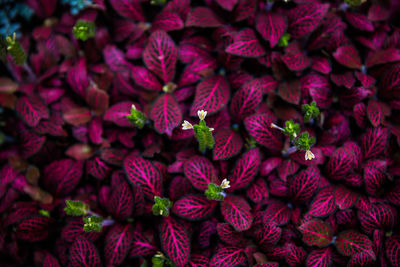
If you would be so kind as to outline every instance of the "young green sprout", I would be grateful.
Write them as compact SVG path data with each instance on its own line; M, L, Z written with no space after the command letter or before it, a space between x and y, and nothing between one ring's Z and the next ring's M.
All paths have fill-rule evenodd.
M284 35L279 39L278 44L279 47L286 47L288 46L291 35L288 33L284 33L286 34L282 34ZM287 2L286 0L285 2Z
M290 141L293 141L298 135L300 131L300 127L298 123L294 123L293 120L291 120L285 122L285 128L282 128L273 123L271 123L270 127L273 128L278 129L290 137Z
M152 210L154 215L156 216L160 215L165 216L169 216L169 209L172 207L173 203L167 198L161 198L157 196L155 196L154 199L155 204L153 205Z
M315 156L311 151L310 149L313 144L315 144L315 139L314 137L310 137L308 132L304 132L295 140L295 144L298 149L301 149L306 151L305 156L305 160L311 160L315 158Z
M90 211L89 206L81 201L70 200L66 200L65 203L66 203L66 207L64 209L67 215L74 216L84 216L83 219L84 224L83 229L86 232L101 232L103 225L103 221L104 221L102 217L97 215Z
M205 122L205 118L207 114L207 111L201 110L200 109L197 113L200 120L199 124L195 125L193 125L189 122L185 120L184 121L182 125L182 129L185 130L193 129L195 133L195 136L199 143L199 149L201 152L205 152L206 148L212 149L214 146L214 139L212 133L211 133L214 129L207 126Z
M368 0L345 0L345 3L351 6L357 6L362 4L366 2Z
M229 182L227 179L223 179L220 186L217 185L213 183L208 184L208 188L205 192L205 194L207 198L212 200L223 201L223 200L225 196L224 189L230 188Z
M13 36L7 36L5 40L6 45L8 53L10 54L17 65L23 65L26 60L27 56L24 51L21 45L17 39L16 38L16 33L14 32Z
M95 25L93 22L84 20L78 20L73 28L73 33L76 39L77 38L79 40L86 41L87 39L95 36Z
M315 118L317 118L320 114L319 108L317 106L315 101L312 101L311 104L303 104L302 106L302 110L304 114L304 121L308 123Z
M66 200L65 203L66 203L66 207L64 209L67 215L74 216L82 216L86 215L89 211L89 207L84 203L82 201Z
M84 225L83 228L85 232L101 232L102 230L103 218L99 216L87 216L83 218Z
M131 114L126 116L129 122L130 122L140 129L142 129L147 119L145 115L140 111L136 109L135 105L132 104L131 109Z

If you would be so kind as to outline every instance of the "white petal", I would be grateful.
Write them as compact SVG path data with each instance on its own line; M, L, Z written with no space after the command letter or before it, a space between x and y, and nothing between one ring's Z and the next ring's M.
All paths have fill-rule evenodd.
M209 128L210 133L212 131L214 131L214 128Z
M207 111L201 110L200 109L197 113L200 120L204 120L207 114Z

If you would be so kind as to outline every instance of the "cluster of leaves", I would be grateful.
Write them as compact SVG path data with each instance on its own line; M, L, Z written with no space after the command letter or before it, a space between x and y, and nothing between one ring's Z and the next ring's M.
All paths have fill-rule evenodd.
M21 18L26 21L30 21L34 11L26 4L11 0L0 0L0 38L4 38L16 32L19 37L20 35L20 31L21 23L17 20Z
M225 0L206 1L172 0L166 1L112 0L74 1L26 0L35 13L31 24L22 27L23 35L9 41L20 45L27 54L23 65L17 65L8 54L6 64L1 63L0 92L2 131L5 137L0 152L0 255L3 266L40 265L47 266L209 266L213 267L236 266L400 266L400 229L398 209L400 204L400 30L395 25L400 8L397 1L353 1L355 6L339 1L295 0L287 1ZM73 30L80 20L96 26L95 31L85 28ZM311 148L315 159L306 161L303 153ZM196 126L184 122L196 121L201 120ZM71 14L67 2L76 9ZM75 35L89 39L78 41ZM285 125L279 129L270 125Z

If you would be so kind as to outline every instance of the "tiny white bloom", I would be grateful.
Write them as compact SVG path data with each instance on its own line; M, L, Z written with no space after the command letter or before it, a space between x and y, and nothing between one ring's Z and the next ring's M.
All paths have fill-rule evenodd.
M229 182L230 183L225 177L221 183L221 188L224 189L230 188Z
M309 150L308 149L305 153L305 160L311 160L315 158L315 155Z
M161 208L160 213L161 216L163 214L163 210Z
M131 109L136 110L136 108L134 104L132 104Z
M211 132L214 131L214 128L209 128L210 133Z
M189 122L185 120L184 121L182 125L182 129L184 130L193 129L193 125Z
M272 128L278 129L282 131L284 131L284 129L273 123L271 123L270 126Z
M198 110L198 112L197 113L200 120L204 120L207 114L207 111L202 110Z

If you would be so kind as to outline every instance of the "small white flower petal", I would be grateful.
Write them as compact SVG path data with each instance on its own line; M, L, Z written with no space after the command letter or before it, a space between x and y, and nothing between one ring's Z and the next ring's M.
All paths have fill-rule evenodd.
M221 188L224 189L230 188L229 182L230 183L225 177L221 183Z
M207 111L202 110L198 110L198 112L197 113L200 120L204 120L207 114Z
M209 128L210 133L211 132L214 131L214 128Z
M189 122L185 120L184 121L182 124L182 129L185 130L193 129L193 125Z
M136 108L134 104L132 104L131 109L136 110Z
M309 150L308 149L305 153L305 160L311 160L315 158L315 155Z

